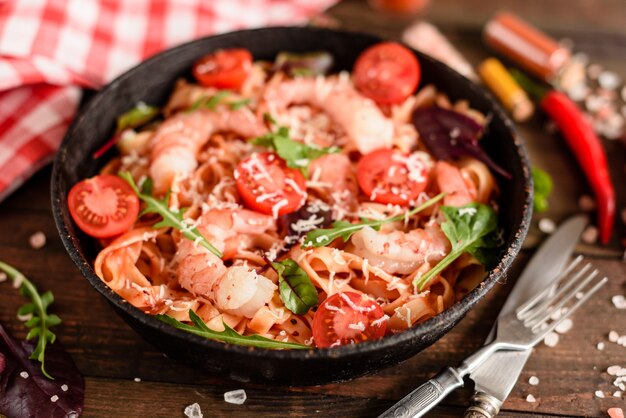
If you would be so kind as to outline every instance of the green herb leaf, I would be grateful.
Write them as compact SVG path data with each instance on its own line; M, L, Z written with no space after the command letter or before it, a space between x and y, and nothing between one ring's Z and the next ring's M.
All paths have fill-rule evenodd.
M244 98L243 99L232 101L228 103L229 108L234 111L238 110L244 106L250 103L250 99Z
M269 265L278 273L279 281L279 291L281 299L289 310L296 314L304 315L312 307L317 305L318 301L318 293L305 271L292 259L288 259L278 262L273 262Z
M6 273L15 285L19 284L21 294L29 298L32 302L26 304L18 309L18 315L23 315L32 314L32 318L25 322L25 326L30 329L26 337L28 340L37 338L37 342L34 350L30 356L30 358L38 361L41 365L41 371L48 379L55 380L45 371L45 351L48 343L52 344L56 339L56 335L49 329L61 323L61 319L56 315L47 313L47 308L53 303L54 299L53 294L49 291L40 295L35 285L16 269L0 260L0 270Z
M413 284L421 291L426 284L434 277L439 274L449 265L465 252L470 253L482 262L487 262L489 250L496 246L495 233L497 225L497 216L493 209L487 205L476 203L472 203L461 207L442 206L441 210L447 220L440 225L442 230L451 243L452 249L450 253L439 262L436 266L414 281Z
M532 173L534 185L534 198L533 203L534 209L538 212L545 212L548 208L548 198L553 189L553 182L551 176L545 171L537 167L532 167Z
M155 228L169 227L174 228L182 232L184 237L197 243L205 248L218 257L222 258L222 253L203 236L196 227L192 225L183 217L185 209L174 211L169 208L169 193L162 199L155 198L150 195L140 191L129 172L122 172L118 175L128 182L137 195L147 205L139 216L149 213L155 213L162 216L162 220L153 226Z
M277 125L277 121L275 119L270 113L265 112L263 115L263 118L266 123L270 125Z
M117 118L116 134L120 133L126 129L138 127L145 124L153 119L159 114L160 110L158 107L147 105L141 101L136 107L124 113Z
M310 349L311 347L302 344L278 341L270 339L257 335L244 336L240 334L223 322L224 327L224 331L214 331L207 327L200 317L191 310L189 310L189 315L191 320L194 325L185 324L167 315L158 314L154 316L159 320L169 325L181 330L209 339L213 339L232 344L262 348L281 349Z
M253 144L273 149L286 163L288 167L299 169L307 178L308 174L308 167L313 160L327 154L339 152L340 148L334 146L321 148L308 145L291 139L289 135L289 129L286 127L279 127L277 131L268 133L251 141Z
M342 238L344 242L348 242L352 235L367 226L377 230L385 223L401 221L410 217L431 206L445 197L445 193L441 193L404 214L398 215L381 220L368 220L364 219L359 223L352 223L345 221L333 221L332 228L318 229L308 232L302 245L302 248L311 247L320 247L329 245L333 241L338 238Z
M201 108L205 108L211 110L215 110L218 105L222 103L225 98L232 93L228 90L222 90L211 96L207 96L203 95L193 103L191 107L185 112L189 113L195 111Z

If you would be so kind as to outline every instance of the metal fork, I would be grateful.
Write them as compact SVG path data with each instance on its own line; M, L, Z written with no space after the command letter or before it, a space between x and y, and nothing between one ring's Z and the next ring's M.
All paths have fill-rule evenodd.
M584 258L579 256L563 270L561 274L545 288L532 297L513 312L498 319L495 339L465 359L457 368L447 367L434 377L410 393L384 413L378 418L395 418L422 417L452 391L463 385L463 377L472 372L492 354L499 350L523 351L532 348L584 303L608 281L607 277L593 281L599 273L588 264L575 273L574 270ZM576 303L564 309L567 304L576 299ZM554 283L560 283L556 289Z

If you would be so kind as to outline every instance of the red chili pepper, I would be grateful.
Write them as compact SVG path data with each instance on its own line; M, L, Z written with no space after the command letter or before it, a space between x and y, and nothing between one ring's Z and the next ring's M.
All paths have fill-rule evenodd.
M577 159L596 196L598 215L598 225L600 233L600 240L602 244L607 244L611 237L616 209L615 192L608 167L607 160L601 141L590 124L576 104L564 94L554 90L550 90L541 98L540 107L548 114L558 127Z

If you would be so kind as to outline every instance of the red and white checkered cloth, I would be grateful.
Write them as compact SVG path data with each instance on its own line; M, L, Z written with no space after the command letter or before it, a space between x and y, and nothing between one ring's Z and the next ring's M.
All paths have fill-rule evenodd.
M300 24L323 11L338 0L0 0L0 201L44 164L50 161L75 113L80 100L82 87L98 88L142 60L164 49L206 35L239 29L272 25L291 25Z

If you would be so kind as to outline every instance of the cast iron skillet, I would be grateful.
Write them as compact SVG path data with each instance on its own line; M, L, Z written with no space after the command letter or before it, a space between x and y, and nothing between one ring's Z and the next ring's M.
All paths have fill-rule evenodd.
M71 258L89 282L139 334L171 357L204 369L212 374L236 380L279 385L313 385L346 380L372 373L405 360L431 345L457 324L472 307L503 277L519 250L528 228L531 215L532 186L527 155L521 138L506 115L487 93L441 63L416 51L422 70L422 84L433 83L453 99L468 99L473 107L493 116L482 144L490 156L513 175L513 181L500 180L501 188L499 223L504 229L505 245L495 267L481 285L445 312L402 333L376 341L330 349L278 351L237 346L204 339L170 327L128 304L101 281L95 274L92 266L98 250L94 241L79 230L72 221L68 212L66 198L71 186L82 179L95 175L112 154L95 161L90 156L111 137L117 116L141 101L151 104L164 105L178 77L190 77L190 68L198 57L216 49L242 46L250 49L256 59L273 59L277 52L327 50L336 58L336 70L349 70L360 52L381 39L370 35L311 28L267 28L232 33L201 39L164 52L138 65L109 84L84 106L67 133L56 158L52 179L52 204L55 221L61 238Z

